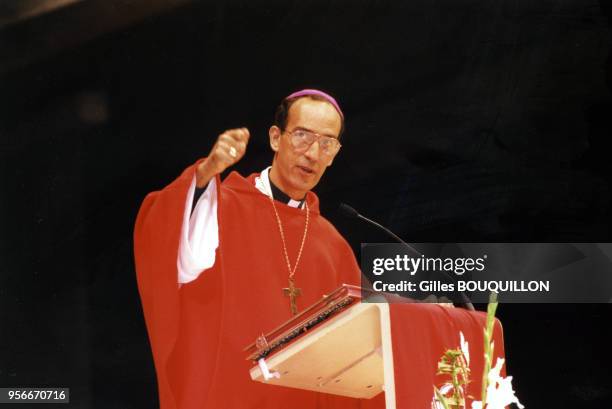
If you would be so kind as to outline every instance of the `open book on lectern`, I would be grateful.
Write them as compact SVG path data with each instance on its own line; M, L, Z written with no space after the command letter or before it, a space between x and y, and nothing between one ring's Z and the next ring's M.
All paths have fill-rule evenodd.
M277 328L261 336L252 344L245 348L248 358L256 365L249 371L253 381L357 398L371 398L385 390L388 403L394 394L393 363L388 305L384 303L361 303L362 295L371 292L356 286L343 285Z

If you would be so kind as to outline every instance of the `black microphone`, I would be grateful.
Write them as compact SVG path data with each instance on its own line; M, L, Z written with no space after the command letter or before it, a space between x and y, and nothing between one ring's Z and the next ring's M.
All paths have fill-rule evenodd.
M396 241L404 245L419 256L423 255L417 250L402 239L387 228L376 222L362 215L353 208L345 203L340 203L339 210L346 216L352 218L358 218L367 222L371 224L384 231L388 235Z
M376 222L362 215L352 207L344 203L340 203L339 208L341 213L350 218L356 218L365 221L383 231L396 241L402 244L419 256L423 256L424 255L387 228ZM469 297L463 292L461 292L464 304L468 310L475 310L475 309ZM440 271L442 274L453 281L457 281L444 271Z

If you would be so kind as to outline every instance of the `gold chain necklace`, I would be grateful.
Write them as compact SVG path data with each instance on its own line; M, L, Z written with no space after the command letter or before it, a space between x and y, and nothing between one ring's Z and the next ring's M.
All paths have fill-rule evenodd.
M295 281L294 276L300 261L308 230L309 222L309 210L307 202L305 201L306 220L305 227L299 251L293 269L291 266L287 249L285 237L282 223L274 202L272 195L269 195L276 218L282 242L284 254L289 273L288 279L289 287L283 289L284 295L290 297L290 306L292 315L297 315L297 309L296 300L297 296L301 295L301 289L296 287L295 286Z

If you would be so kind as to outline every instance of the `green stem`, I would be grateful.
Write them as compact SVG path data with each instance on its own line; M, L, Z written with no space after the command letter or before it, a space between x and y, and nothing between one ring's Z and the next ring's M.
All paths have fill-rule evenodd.
M441 402L444 408L445 409L449 409L448 403L446 402L446 398L439 392L438 388L434 387L435 394L437 399Z
M481 399L483 407L484 408L486 404L488 381L488 374L491 368L494 346L492 345L493 331L495 320L495 315L498 304L497 299L497 293L493 292L490 295L487 310L486 328L484 332L484 353L485 361L482 382Z

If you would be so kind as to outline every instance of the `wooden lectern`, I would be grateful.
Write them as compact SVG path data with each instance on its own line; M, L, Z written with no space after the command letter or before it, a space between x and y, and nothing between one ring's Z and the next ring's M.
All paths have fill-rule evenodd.
M251 378L255 381L277 385L357 398L369 399L385 391L385 409L395 409L396 405L389 305L385 302L377 303L361 303L362 295L370 292L355 286L343 285L320 301L269 333L261 336L244 350L249 354L248 359L258 364L250 370ZM266 376L268 372L273 373L274 377Z

